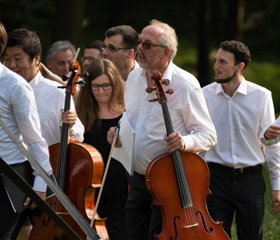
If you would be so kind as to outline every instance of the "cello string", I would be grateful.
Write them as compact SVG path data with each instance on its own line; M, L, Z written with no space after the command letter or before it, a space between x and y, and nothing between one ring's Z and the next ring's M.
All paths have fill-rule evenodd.
M193 229L197 227L195 227L195 219L193 209L193 205L185 174L183 165L181 160L180 151L176 151L172 153L173 164L176 175L176 177L179 195L181 203L181 207L183 208L185 216L186 223L187 225L185 230L187 231L187 235L189 235L188 240L197 240L196 231ZM174 132L167 105L166 101L162 101L161 103L163 108L166 111L163 111L166 125L167 133L168 135L173 132Z
M196 224L198 224L194 221L193 221L192 217L193 213L193 207L186 207L188 208L184 208L185 217L187 221L188 225L186 227L187 235L188 233L189 237L188 239L192 239L194 240L198 239L197 232L197 228ZM189 223L188 221L189 219Z
M193 205L185 174L183 165L180 157L178 156L173 160L177 173L177 174L179 181L179 186L178 186L180 193L179 195L182 197L183 205L184 212L187 225L186 226L186 230L189 237L188 239L197 239L197 235L196 230L197 229L196 224L195 217L193 209ZM180 152L176 153L179 154L179 153Z

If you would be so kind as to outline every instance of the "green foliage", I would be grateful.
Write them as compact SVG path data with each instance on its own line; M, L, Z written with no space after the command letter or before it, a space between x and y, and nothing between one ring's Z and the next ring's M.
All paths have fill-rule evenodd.
M197 77L197 49L190 44L189 42L185 41L180 42L180 38L179 40L178 51L176 56L173 61L176 65L187 71L191 73Z
M280 110L280 78L280 68L278 63L270 62L259 62L253 61L248 65L248 70L247 68L244 72L244 77L248 80L260 85L268 89L272 92L273 102L274 102L275 112L279 112Z

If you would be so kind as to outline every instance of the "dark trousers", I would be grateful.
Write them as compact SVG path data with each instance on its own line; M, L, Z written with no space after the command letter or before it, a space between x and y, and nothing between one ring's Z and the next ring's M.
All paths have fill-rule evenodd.
M160 234L162 227L162 221L160 208L152 203L152 198L146 187L145 180L145 176L134 172L134 176L128 176L129 192L127 201L126 206L127 222L128 226L128 240L150 240L155 239L153 234Z
M16 224L20 216L20 213L15 213L13 209L9 200L2 181L2 179L0 176L0 239L3 240L9 240L11 237L11 235Z
M213 220L218 220L223 222L223 227L227 234L231 237L231 226L235 212L236 216L237 235L239 240L261 240L263 237L263 228L264 204L265 182L261 171L243 174L235 174L227 172L210 164L209 166L210 174L210 189L212 194L207 196L207 203L209 212Z

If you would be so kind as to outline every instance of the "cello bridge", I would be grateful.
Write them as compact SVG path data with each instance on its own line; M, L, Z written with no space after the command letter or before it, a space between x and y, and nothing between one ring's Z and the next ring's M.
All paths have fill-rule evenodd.
M185 225L180 228L185 229L186 229L198 226L198 223L194 223L196 224L188 225L187 226Z

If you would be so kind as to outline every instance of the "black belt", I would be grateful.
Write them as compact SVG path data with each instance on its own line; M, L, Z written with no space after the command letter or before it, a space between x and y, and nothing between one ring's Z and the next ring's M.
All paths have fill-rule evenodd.
M261 171L263 167L262 164L257 164L259 165L249 167L241 168L235 168L229 167L219 164L213 162L209 162L208 165L209 167L213 167L214 168L222 171L225 172L232 174L238 175L252 173L256 172L260 172Z

